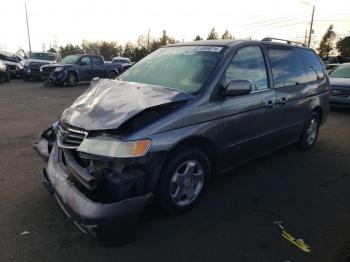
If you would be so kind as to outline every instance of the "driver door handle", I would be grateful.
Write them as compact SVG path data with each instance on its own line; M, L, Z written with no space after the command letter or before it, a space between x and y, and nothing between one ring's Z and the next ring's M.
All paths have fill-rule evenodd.
M287 103L288 99L286 97L282 97L278 100L278 104L281 105L283 105Z
M265 108L268 109L272 108L274 106L274 102L271 100L266 100L265 103Z

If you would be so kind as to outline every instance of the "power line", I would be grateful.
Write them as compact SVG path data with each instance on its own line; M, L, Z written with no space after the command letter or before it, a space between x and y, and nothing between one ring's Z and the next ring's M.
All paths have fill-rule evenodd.
M271 19L264 20L258 21L255 22L242 25L243 26L248 26L258 24L271 22L280 20L284 20L288 18L295 17L299 17L296 15L291 15L289 16L283 17Z

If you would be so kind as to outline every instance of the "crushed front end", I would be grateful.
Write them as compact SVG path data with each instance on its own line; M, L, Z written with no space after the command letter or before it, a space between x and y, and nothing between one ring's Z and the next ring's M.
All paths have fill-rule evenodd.
M59 85L60 86L64 85L65 82L67 78L67 72L64 67L59 66L57 67L50 66L46 66L41 68L42 72L42 75L46 78L45 85L50 86L55 86Z
M160 160L159 156L152 154L137 158L109 158L79 152L77 149L84 139L89 136L97 136L96 132L91 132L57 123L40 135L35 145L36 150L46 163L42 171L43 185L54 195L60 206L69 219L84 233L89 234L98 240L116 243L124 243L132 241L135 237L138 220L143 209L151 202L153 195L150 185L150 176L152 172L156 172L156 167Z

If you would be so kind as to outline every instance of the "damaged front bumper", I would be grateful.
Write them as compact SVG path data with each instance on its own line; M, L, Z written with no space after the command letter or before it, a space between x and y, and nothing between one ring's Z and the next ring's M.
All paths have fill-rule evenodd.
M43 183L50 193L54 195L60 206L71 222L79 228L83 233L88 234L97 239L104 242L120 244L129 242L134 240L136 235L136 229L140 215L143 210L151 201L153 197L153 193L148 193L124 199L116 202L111 201L107 202L93 200L83 193L75 183L70 180L70 171L60 158L60 149L55 141L49 141L48 137L51 136L52 129L47 129L39 138L35 146L36 150L43 159L47 161L46 165L42 170L42 179Z
M46 74L47 80L45 81L45 85L50 86L63 85L65 82L67 78L67 72L66 70L62 70L58 72L53 71L51 74L47 75Z

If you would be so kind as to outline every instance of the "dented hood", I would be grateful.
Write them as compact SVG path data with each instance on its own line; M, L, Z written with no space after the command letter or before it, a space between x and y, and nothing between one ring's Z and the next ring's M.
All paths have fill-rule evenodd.
M68 108L63 112L61 120L69 125L87 130L97 130L116 129L126 121L137 114L148 108L170 103L191 99L193 96L184 92L160 86L146 84L126 82L115 80L101 79L103 80L93 80L88 90L84 93Z

